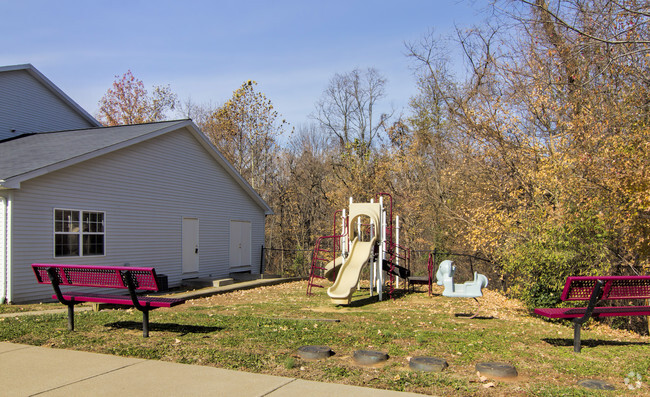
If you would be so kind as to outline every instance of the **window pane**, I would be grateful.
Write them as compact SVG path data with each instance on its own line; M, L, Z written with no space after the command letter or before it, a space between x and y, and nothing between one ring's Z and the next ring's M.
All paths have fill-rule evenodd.
M55 210L55 232L79 232L79 211L61 210Z
M74 234L55 234L55 256L79 256L79 242L78 235Z
M103 233L104 229L103 224L103 213L93 212L83 212L83 232L99 233Z
M100 212L69 210L54 210L54 232L55 257L63 256L100 255L105 255L104 239L104 213Z
M83 235L83 255L104 255L104 235L96 234L97 235Z

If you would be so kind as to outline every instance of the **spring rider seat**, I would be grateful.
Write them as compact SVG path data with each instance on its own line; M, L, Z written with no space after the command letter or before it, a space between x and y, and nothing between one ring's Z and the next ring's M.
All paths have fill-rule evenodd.
M477 297L483 296L482 289L488 285L488 280L485 275L474 272L474 280L466 282L462 284L455 284L453 278L455 271L455 267L451 260L444 260L441 263L436 274L437 285L444 286L443 296L454 297L473 298L480 307L480 304ZM477 310L470 318L476 317L478 313L478 307Z

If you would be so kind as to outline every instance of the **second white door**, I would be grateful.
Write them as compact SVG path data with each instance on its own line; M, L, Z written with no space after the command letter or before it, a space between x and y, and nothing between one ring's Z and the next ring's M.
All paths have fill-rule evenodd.
M235 268L250 267L251 263L251 222L241 221L231 221L230 226L230 267Z

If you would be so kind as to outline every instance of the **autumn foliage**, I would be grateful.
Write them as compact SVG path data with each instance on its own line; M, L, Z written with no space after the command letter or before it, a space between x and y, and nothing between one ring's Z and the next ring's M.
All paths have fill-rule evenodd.
M129 69L123 76L117 76L112 86L99 102L98 120L104 125L109 126L152 122L164 120L167 116L166 111L174 109L176 102L176 96L171 90L169 86L154 86L153 94L149 94L141 80L135 78Z
M457 42L464 52L469 69L464 80L456 79L440 61L438 44L430 38L410 47L411 55L421 68L421 95L413 100L417 112L411 120L411 145L423 135L440 145L441 160L447 159L437 177L442 188L438 206L446 211L447 228L458 229L454 241L493 257L511 291L534 305L541 296L559 292L567 275L647 273L650 268L650 242L649 238L650 200L648 167L650 162L649 144L650 88L647 78L650 62L647 12L613 2L539 2L500 2L508 10L500 25L512 27L504 31L488 29L459 32Z
M373 68L334 75L315 107L313 124L300 125L291 137L289 127L253 82L244 82L222 106L187 108L204 132L275 210L267 225L267 248L310 249L318 236L331 234L334 210L346 207L349 195L359 201L370 199L380 190L392 193L402 220L402 239L415 249L438 249L479 254L491 260L491 285L498 285L532 305L556 300L567 275L648 274L650 267L650 17L646 3L637 1L570 0L494 1L493 20L480 27L459 31L452 40L429 34L406 48L417 72L417 92L406 115L376 114L377 103L385 99L385 79ZM100 118L107 124L158 120L169 95L148 95L141 84L129 72L116 82L101 103ZM308 265L307 258L282 252L281 271L298 273ZM448 55L454 51L462 54L465 69L459 71Z

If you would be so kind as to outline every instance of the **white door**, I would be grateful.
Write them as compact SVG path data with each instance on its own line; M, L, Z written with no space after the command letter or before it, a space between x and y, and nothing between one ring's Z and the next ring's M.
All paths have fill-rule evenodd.
M231 221L230 226L230 268L250 267L251 263L251 223L242 221Z
M182 223L182 269L183 273L189 273L198 272L199 268L199 219L195 218L183 218Z

